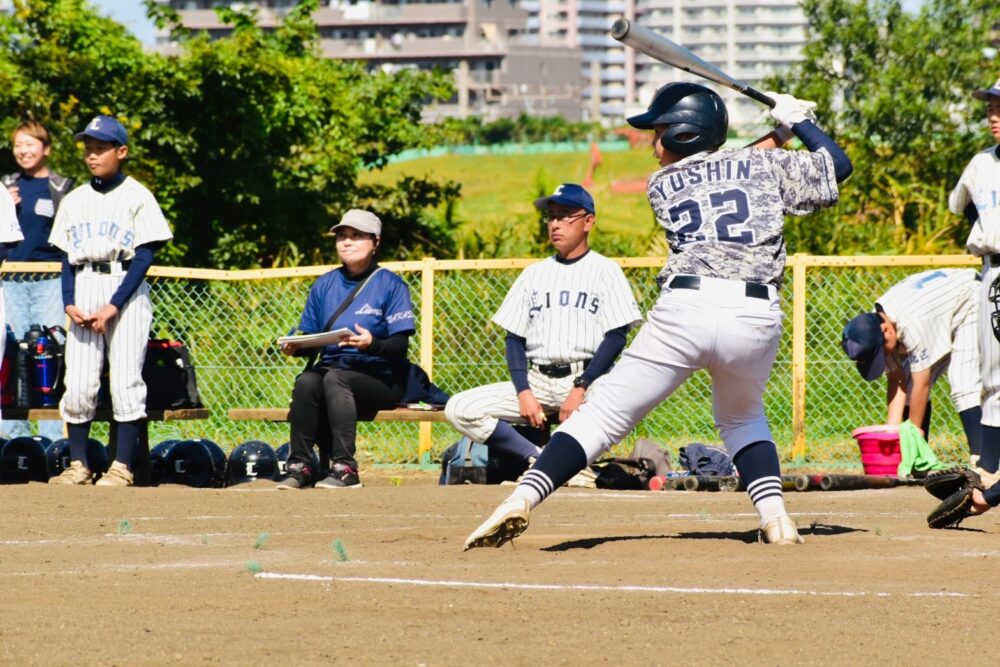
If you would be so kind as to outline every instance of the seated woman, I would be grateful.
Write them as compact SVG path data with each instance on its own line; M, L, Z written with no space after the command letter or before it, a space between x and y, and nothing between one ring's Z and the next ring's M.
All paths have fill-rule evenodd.
M311 288L298 329L307 334L346 328L355 333L334 344L323 348L317 361L296 378L289 415L290 431L289 477L278 485L283 489L320 488L360 488L356 450L356 422L373 419L378 410L396 407L404 395L408 367L407 349L410 336L415 332L413 309L407 285L399 276L378 266L376 259L382 228L380 219L371 212L351 208L330 231L336 235L336 249L342 266L320 277ZM318 480L312 453L314 444L326 442L329 436L332 469L326 479ZM313 350L302 350L299 345L285 343L281 349L285 355L303 356Z

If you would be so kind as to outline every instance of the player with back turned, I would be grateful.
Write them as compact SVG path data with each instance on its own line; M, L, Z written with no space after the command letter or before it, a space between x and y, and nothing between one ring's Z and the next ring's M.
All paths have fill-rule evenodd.
M65 311L71 320L66 347L65 392L59 407L68 429L71 465L49 483L88 484L93 478L87 462L87 436L96 411L100 375L106 353L110 369L110 387L114 416L118 425L116 460L97 484L103 486L130 486L133 482L131 459L139 438L139 422L146 417L146 386L141 376L152 318L152 309L145 277L157 250L172 238L166 219L150 191L120 169L129 152L127 131L115 117L99 115L74 137L84 143L85 162L92 175L90 182L73 190L60 206L49 242L63 251L62 282Z
M661 295L618 365L592 385L585 402L557 431L513 492L466 540L465 548L499 546L525 531L531 510L604 451L627 436L634 426L697 370L706 369L711 377L715 423L760 517L761 542L793 545L802 541L784 505L778 454L764 413L762 396L775 358L782 329L782 313L778 295L785 267L784 213L803 215L836 203L839 185L853 169L842 149L812 121L810 104L779 94L770 115L799 138L810 151L764 150L752 147L729 151L719 150L727 136L728 116L722 99L712 91L694 83L671 83L658 90L646 112L627 119L632 126L651 131L654 154L661 168L648 179L647 196L657 219L665 230L671 252L667 264L657 277Z

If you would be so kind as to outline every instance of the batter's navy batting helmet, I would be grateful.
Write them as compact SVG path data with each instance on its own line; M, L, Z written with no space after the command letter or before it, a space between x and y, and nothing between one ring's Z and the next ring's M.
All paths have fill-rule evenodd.
M668 125L661 137L661 143L668 150L677 155L686 156L702 151L718 149L726 140L728 129L728 114L722 98L711 90L698 84L685 82L674 82L661 87L656 93L646 112L628 118L626 122L639 129L653 129L657 125Z
M49 477L59 476L70 464L71 460L69 442L68 438L62 438L52 442L46 449ZM106 473L109 467L109 460L107 450L104 445L95 439L88 437L86 454L88 469L97 474Z
M262 441L252 440L241 444L231 451L228 461L228 469L227 480L229 486L261 479L272 480L278 475L278 461L276 453L268 443Z
M220 447L214 442L204 439L182 440L166 447L162 453L158 483L163 484L182 484L194 487L221 487L225 484L226 468L226 456Z
M45 448L51 441L47 438L40 436L26 437L14 438L6 442L0 450L0 483L7 484L32 482L48 482L48 464Z

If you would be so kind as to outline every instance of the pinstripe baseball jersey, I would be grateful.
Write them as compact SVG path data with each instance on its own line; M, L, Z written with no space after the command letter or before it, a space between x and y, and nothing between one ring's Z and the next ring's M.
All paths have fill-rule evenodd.
M131 177L126 177L120 185L105 193L98 192L89 184L82 185L68 194L59 207L50 238L51 243L67 253L71 264L77 265L89 261L101 262L130 260L134 256L136 247L155 241L170 241L172 234L160 208L152 194L147 188Z
M952 212L961 215L970 202L974 204L978 212L978 218L970 231L966 246L973 255L981 256L1000 252L1000 145L978 153L970 162L964 171L958 183L949 196L949 207Z
M783 278L786 254L783 232L785 213L803 215L831 205L838 200L838 189L831 156L825 149L814 152L744 148L731 151L701 152L664 167L652 175L647 186L648 199L660 225L664 228L671 252L666 265L657 278L661 283L669 274L685 274L771 284L780 287Z
M508 331L526 339L527 359L534 364L547 364L583 361L591 358L608 330L638 323L642 317L630 286L621 269L616 263L591 249L577 260L562 261L553 256L527 267L519 276L492 320Z
M876 301L895 326L899 344L892 360L887 358L887 364L901 366L906 361L912 373L932 368L952 352L954 333L963 325L975 322L978 310L977 296L980 286L975 269L936 269L914 274L891 288Z

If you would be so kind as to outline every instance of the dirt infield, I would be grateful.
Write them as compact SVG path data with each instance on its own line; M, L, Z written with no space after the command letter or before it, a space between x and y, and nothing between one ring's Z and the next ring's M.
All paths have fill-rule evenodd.
M789 507L808 543L797 548L756 545L756 514L744 493L620 492L562 489L534 514L530 529L511 546L461 553L464 538L509 490L499 487L438 487L429 473L373 471L361 490L277 492L269 481L222 490L68 488L33 484L0 488L0 664L351 664L765 664L960 663L986 660L1000 599L994 588L1000 551L1000 512L969 520L964 530L930 531L924 517L935 501L920 488L788 494Z

